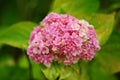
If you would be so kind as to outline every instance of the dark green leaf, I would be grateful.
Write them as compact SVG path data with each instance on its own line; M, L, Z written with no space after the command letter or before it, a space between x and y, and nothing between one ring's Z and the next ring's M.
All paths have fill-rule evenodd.
M0 80L29 80L29 75L28 70L23 68L17 67L12 67L6 66L4 67L0 67L0 72L1 70L0 76Z

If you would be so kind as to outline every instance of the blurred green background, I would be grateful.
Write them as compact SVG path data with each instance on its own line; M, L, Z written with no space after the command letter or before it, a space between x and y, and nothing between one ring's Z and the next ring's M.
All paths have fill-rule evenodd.
M0 80L120 80L120 27L120 0L0 0ZM98 35L98 40L100 41L101 49L101 50L97 52L95 58L91 61L80 61L77 63L70 66L65 66L61 64L57 64L55 61L50 68L46 68L45 66L36 64L33 61L29 60L26 54L26 50L28 45L28 41L30 33L36 25L39 25L40 21L50 12L55 12L63 14L66 13L74 16L80 19L84 19L88 21L95 26L95 29Z

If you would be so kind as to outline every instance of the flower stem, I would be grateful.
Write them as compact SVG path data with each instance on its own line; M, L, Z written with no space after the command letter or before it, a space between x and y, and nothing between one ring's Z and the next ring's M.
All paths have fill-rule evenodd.
M29 80L35 80L33 78L33 74L32 65L28 56L25 52L25 51L23 52L25 53L29 66Z

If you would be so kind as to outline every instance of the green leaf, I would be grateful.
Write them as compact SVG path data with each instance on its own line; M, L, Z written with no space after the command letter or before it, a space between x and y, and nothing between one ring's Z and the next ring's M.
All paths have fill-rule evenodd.
M53 3L53 5L51 9L53 10L51 11L59 12L61 10L65 11L66 13L70 13L74 14L78 12L80 13L84 13L88 14L92 12L96 12L98 10L99 6L99 0L55 0Z
M77 64L76 64L69 66L64 66L66 65L62 66L60 74L60 80L79 80L80 78L80 70Z
M49 68L44 66L41 66L41 70L45 76L48 80L55 80L59 77L61 69L61 65L60 65L56 63L52 63L52 64Z
M119 38L120 32L114 31L113 32L109 39L107 43L103 46L102 47L101 51L98 52L96 58L92 61L90 62L89 67L90 65L89 70L90 74L91 73L90 75L92 79L90 80L97 80L95 79L100 80L116 80L116 78L113 74L120 71L120 57L119 59L120 53L120 42L119 44L120 36Z
M103 68L105 68L105 69L110 71L110 73L115 73L120 71L120 57L119 59L120 53L120 41L119 43L120 37L119 38L120 32L114 31L111 36L107 43L105 43L107 44L103 46L101 50L97 55L97 57L100 61Z
M105 44L105 43L108 39L113 29L114 19L114 14L107 14L99 13L99 1L97 0L68 0L70 1L62 0L55 0L51 9L51 11L61 13L67 13L73 16L74 16L79 19L84 19L88 21L89 23L90 21L90 24L94 25L96 31L98 36L98 40L99 40L101 45Z
M83 62L79 63L79 62L76 64L74 64L70 66L64 66L61 71L60 80L89 80L89 76L87 72L87 70L88 66L86 66L86 62Z
M9 28L1 32L0 37L0 43L2 44L6 44L16 47L20 48L27 49L29 37L30 36L30 32L34 29L32 28L36 26L36 24L32 22L21 22L13 25Z
M89 67L88 73L90 74L88 74L90 78L90 80L116 80L115 76L111 73L110 73L109 69L106 69L105 66L101 65L101 64L100 60L96 58L97 59L95 59L92 61L90 63L88 69ZM109 67L108 66L108 68L109 68Z
M96 14L91 14L91 15L86 17L85 19L91 24L95 26L94 27L97 33L99 42L100 42L100 45L102 45L106 43L106 42L109 38L113 30L114 24L114 13L112 14L100 14L96 13L98 14L94 13Z

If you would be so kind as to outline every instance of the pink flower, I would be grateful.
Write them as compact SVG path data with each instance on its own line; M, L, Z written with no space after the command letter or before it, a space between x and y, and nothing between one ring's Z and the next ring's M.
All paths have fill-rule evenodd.
M99 43L96 37L96 33L94 29L94 27L84 20L79 20L74 17L71 16L67 14L63 14L51 13L46 17L45 18L41 23L41 26L39 26L35 27L35 28L31 34L29 42L29 46L27 52L27 53L31 59L37 63L42 63L46 65L46 66L50 66L50 63L53 61L63 62L66 65L70 65L75 62L76 62L80 59L87 60L91 60L95 55L95 51L99 50L100 48ZM44 28L41 28L42 27Z

